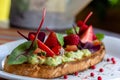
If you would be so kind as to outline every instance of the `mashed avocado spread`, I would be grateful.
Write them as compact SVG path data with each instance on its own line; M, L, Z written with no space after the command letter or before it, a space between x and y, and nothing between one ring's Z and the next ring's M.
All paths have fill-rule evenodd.
M86 56L90 56L91 54L91 53L88 49L85 49L81 50L77 50L76 52L70 51L71 52L66 52L64 53L66 54L53 57L49 57L37 59L39 58L35 55L30 56L28 60L30 62L28 63L35 64L43 64L51 66L56 66L63 63L73 61L75 61L76 59L80 60L82 57Z

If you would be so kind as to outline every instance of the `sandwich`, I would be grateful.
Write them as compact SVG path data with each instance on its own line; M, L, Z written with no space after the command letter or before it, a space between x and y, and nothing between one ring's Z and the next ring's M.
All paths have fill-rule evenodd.
M48 34L47 38L45 32L41 31L40 30L43 24L45 15L46 13L46 9L43 10L43 15L39 26L37 31L35 32L29 32L28 36L27 37L19 31L17 31L20 35L26 39L27 40L23 43L17 46L6 58L4 67L4 71L6 71L6 72L18 75L32 77L37 78L41 78L48 79L55 78L69 74L74 74L72 73L83 71L96 64L102 61L105 55L105 47L103 41L102 43L102 39L104 38L104 35L100 33L96 34L93 32L93 28L92 25L88 26L87 24L86 26L86 22L92 14L92 12L88 15L84 21L80 21L75 25L73 25L73 28L69 29L66 30L66 34L61 34L49 29L50 28L46 28L49 32L49 36Z

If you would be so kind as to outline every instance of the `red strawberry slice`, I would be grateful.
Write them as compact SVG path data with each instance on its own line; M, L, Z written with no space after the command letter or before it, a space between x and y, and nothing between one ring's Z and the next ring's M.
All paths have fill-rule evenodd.
M85 31L81 37L81 41L82 43L91 42L93 41L93 28L91 24L86 31Z
M60 53L61 46L56 46L52 48L52 51L57 55L61 54Z
M64 41L65 45L78 45L79 41L79 36L76 34L71 34L69 35L64 37Z
M52 48L56 46L60 46L60 44L59 43L55 32L50 32L50 33L46 41L45 42L45 43L48 47L52 49Z
M38 42L38 47L47 53L47 56L53 57L55 54L53 51L42 42L40 40L36 41Z

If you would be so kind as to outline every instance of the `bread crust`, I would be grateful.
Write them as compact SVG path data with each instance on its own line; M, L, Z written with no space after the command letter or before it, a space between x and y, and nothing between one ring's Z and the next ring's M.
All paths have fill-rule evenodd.
M25 76L33 77L38 78L45 78L47 79L59 77L67 74L73 74L75 72L82 71L88 69L89 67L98 63L101 62L105 55L105 48L103 44L102 43L100 50L99 50L96 52L91 54L91 56L85 57L81 59L76 61L68 62L61 64L57 66L50 66L37 64L35 65L29 64L25 63L27 64L12 65L8 65L7 63L7 59L6 59L4 67L4 71L14 74Z

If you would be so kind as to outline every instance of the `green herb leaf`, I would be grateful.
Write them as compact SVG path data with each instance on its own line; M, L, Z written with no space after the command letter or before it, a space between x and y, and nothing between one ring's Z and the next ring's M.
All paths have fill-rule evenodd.
M75 29L74 31L74 29L74 28L71 28L66 30L66 34L70 35L71 34L76 34L76 32L75 31L76 29L77 33L79 33L79 27L75 27Z
M57 38L61 46L65 45L64 44L64 39L62 34L56 33Z
M96 36L98 39L99 41L100 39L100 41L104 39L104 34L100 33L97 33Z
M28 42L25 42L21 44L12 51L8 58L8 63L9 65L16 64L21 64L27 61L27 56L25 55L26 53L26 51L30 46L32 42L30 41L26 41Z

